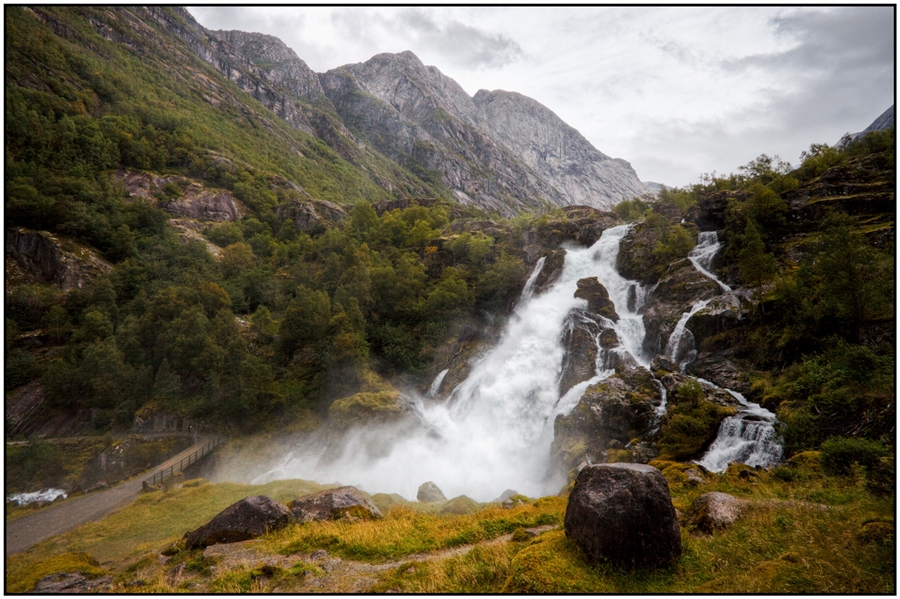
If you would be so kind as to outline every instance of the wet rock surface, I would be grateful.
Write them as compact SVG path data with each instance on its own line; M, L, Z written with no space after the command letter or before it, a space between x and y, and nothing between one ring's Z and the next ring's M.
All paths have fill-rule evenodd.
M345 486L334 489L328 489L299 498L289 504L291 512L298 522L306 522L326 520L335 520L346 517L369 519L382 517L380 510L364 495L354 486Z
M226 508L208 523L192 532L186 534L186 548L190 550L220 543L229 543L247 540L260 536L271 530L277 530L293 522L294 518L286 506L266 496L252 496L244 499Z
M554 423L554 440L551 447L551 454L568 468L572 468L585 460L594 463L606 461L610 442L616 440L624 446L633 439L649 433L655 424L656 409L661 405L662 397L659 387L648 370L642 367L630 368L619 367L614 375L594 385L588 387L576 406L568 415L558 415Z
M680 530L666 480L658 470L647 465L624 463L589 466L581 470L570 495L565 516L565 533L580 547L589 563L606 562L626 568L654 568L670 565L680 557L682 548Z

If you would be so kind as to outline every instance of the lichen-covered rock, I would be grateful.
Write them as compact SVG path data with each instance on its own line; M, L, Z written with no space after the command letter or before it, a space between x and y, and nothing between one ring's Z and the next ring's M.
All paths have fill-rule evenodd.
M238 542L255 538L268 532L280 529L294 521L293 516L286 506L266 496L252 496L235 503L221 512L205 525L185 535L185 545L188 550L206 547L213 544Z
M421 503L431 503L443 501L447 501L446 497L440 489L434 482L429 481L421 484L417 492L417 500Z
M568 501L565 517L564 531L582 550L588 563L607 562L626 568L653 568L671 565L680 557L682 548L680 529L666 480L659 471L652 467L640 464L621 463L588 466L579 473Z
M740 499L728 494L719 492L710 492L702 495L695 500L684 514L684 522L686 526L702 533L709 534L729 528L738 520L745 511L748 504L746 500Z
M585 460L594 463L606 461L609 441L616 440L624 445L649 433L655 424L656 412L662 401L661 391L649 371L642 367L631 368L619 367L614 375L587 388L575 408L567 415L558 415L554 423L554 439L551 449L552 454L569 470Z
M35 231L19 227L6 230L5 250L6 254L6 278L7 288L12 283L33 281L58 285L64 291L80 288L95 278L112 270L112 266L100 257L92 250L76 242L45 231Z
M327 520L335 520L347 517L366 519L381 518L382 514L378 507L355 487L351 486L345 486L333 489L328 489L300 497L289 504L290 510L297 522L307 522Z

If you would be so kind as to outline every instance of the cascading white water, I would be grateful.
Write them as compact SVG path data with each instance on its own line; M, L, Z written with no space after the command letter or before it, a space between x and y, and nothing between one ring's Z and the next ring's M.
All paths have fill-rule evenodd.
M438 392L443 381L445 377L449 371L449 369L444 369L438 374L432 383L427 393L427 397L434 397Z
M559 397L559 380L564 354L560 338L569 312L585 305L585 300L574 298L578 279L596 276L607 290L620 319L616 323L604 322L615 330L622 349L630 353L635 363L648 364L640 350L644 335L643 320L633 307L645 296L643 289L620 276L614 267L620 241L628 231L627 225L606 230L591 248L568 248L560 279L541 295L533 296L534 283L543 264L542 258L529 279L515 312L503 331L499 343L474 364L467 379L454 389L446 402L425 401L414 396L406 399L422 425L414 430L385 428L353 431L342 440L339 451L324 459L321 443L311 442L294 450L281 465L257 478L254 482L283 478L299 478L359 485L369 492L395 492L412 499L421 483L433 480L449 498L462 494L487 502L509 487L532 497L556 492L565 481L562 472L548 476L554 416L572 409L588 385L613 372L602 372Z
M716 277L709 269L713 259L722 246L718 239L718 235L716 231L710 231L708 232L700 232L697 244L688 256L689 259L697 270L715 282L726 292L732 292L731 288Z
M667 343L665 354L666 358L677 364L683 369L684 365L692 361L696 356L696 351L694 347L692 333L686 328L686 324L691 317L708 305L709 300L702 300L695 303L688 312L683 313L672 333ZM690 345L685 347L687 341L690 341Z
M729 393L743 406L736 415L727 418L722 421L717 437L704 456L697 462L709 470L717 472L724 471L730 462L737 462L753 466L771 467L779 462L782 456L782 449L775 426L776 415L757 404L749 402L741 393L725 389ZM697 379L715 387L716 385L703 379Z
M779 462L783 453L775 427L776 418L774 414L758 405L750 402L739 393L725 388L742 406L737 414L723 420L716 438L699 463L711 471L724 471L730 462L738 462L753 466L769 467ZM696 350L693 345L693 336L685 327L692 316L707 306L711 300L700 300L693 305L689 311L683 314L670 337L666 347L666 357L677 363L682 370L696 358ZM696 247L689 253L689 259L699 272L714 281L726 292L732 292L731 288L723 283L708 270L715 255L721 248L716 232L701 232ZM717 388L715 384L703 379L697 379Z

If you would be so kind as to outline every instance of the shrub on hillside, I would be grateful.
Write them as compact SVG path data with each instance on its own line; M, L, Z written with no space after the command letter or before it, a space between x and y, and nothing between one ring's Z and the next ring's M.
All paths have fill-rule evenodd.
M839 475L848 475L851 471L851 467L855 463L870 469L876 466L880 459L888 454L887 448L880 442L862 438L831 437L824 442L821 447L821 455L822 465L826 472Z

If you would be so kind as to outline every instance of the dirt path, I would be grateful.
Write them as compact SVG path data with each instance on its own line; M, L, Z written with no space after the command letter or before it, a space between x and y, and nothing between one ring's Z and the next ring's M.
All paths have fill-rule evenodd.
M66 500L34 514L8 521L5 523L6 555L23 551L39 542L72 529L86 522L99 520L113 511L131 503L137 496L142 487L142 482L160 470L176 464L214 439L215 435L199 435L196 443L163 463L133 478L106 490Z

